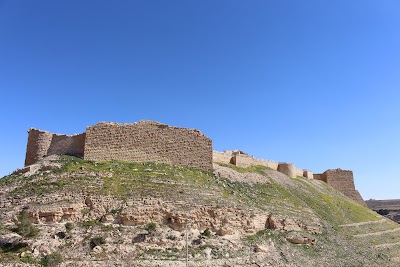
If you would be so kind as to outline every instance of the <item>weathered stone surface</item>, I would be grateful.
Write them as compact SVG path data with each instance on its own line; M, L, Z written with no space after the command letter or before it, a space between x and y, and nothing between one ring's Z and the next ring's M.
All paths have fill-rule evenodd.
M286 237L286 240L291 243L296 244L315 244L317 239L309 237L295 233L297 234L291 234Z
M25 165L26 166L33 164L47 156L52 155L66 155L64 154L79 156L83 156L85 138L85 134L73 135L69 136L65 135L53 134L46 131L42 131L37 129L31 128L28 132L29 134L26 154Z
M265 246L261 245L257 245L254 247L254 251L260 253L266 253L270 250Z
M95 254L99 254L103 252L103 248L100 246L95 246L92 250L93 253Z
M82 208L85 206L81 203L74 203L76 204L63 205L59 206L57 205L43 206L39 206L31 208L28 213L31 221L35 223L52 223L66 221L75 221L79 220L82 216Z
M305 170L304 169L303 174L302 176L309 179L313 179L313 175L314 176L312 172L307 170Z
M297 175L296 168L294 164L288 163L279 163L277 170L280 172L285 174L291 178L295 178Z
M198 130L185 128L173 127L153 121L141 121L133 124L101 123L87 127L86 133L71 136L55 134L35 129L29 129L29 134L25 162L25 166L33 164L50 155L73 155L81 157L88 160L121 160L133 162L154 162L172 164L183 166L212 170L212 141Z
M30 171L30 167L29 166L22 168L18 169L11 174L21 174L26 173Z
M155 122L147 121L143 121L133 124L101 123L87 127L84 158L88 160L110 160L114 159L137 162L158 162L212 170L212 141L197 130L174 127Z
M0 245L3 246L11 246L23 243L23 238L19 235L15 233L11 233L4 235L0 236Z
M323 229L322 225L318 224L314 224L312 225L303 223L303 222L289 218L279 217L271 215L269 215L267 219L265 224L266 228L277 230L282 232L291 231L302 231L304 230L315 234L319 234L322 233L322 229Z
M367 206L360 194L355 188L354 180L353 176L353 172L349 170L335 169L331 169L326 171L322 174L313 174L314 179L321 180L325 182L348 197L352 199L363 206Z

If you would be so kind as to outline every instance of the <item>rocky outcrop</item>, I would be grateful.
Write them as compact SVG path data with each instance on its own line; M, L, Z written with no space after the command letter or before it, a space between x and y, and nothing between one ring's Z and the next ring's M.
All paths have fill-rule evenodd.
M40 206L35 207L29 210L29 217L32 222L37 223L51 223L67 221L79 221L82 217L82 210L85 206L81 203L71 204L67 205L63 204L59 206L57 205L52 205L40 207Z
M315 244L317 239L303 235L301 235L297 233L293 233L289 235L286 238L287 241L294 244Z
M307 224L304 223L299 220L288 218L282 217L278 217L273 215L269 215L266 222L266 228L277 230L282 232L291 231L307 231L316 234L321 234L323 228L321 224L315 223L313 225Z

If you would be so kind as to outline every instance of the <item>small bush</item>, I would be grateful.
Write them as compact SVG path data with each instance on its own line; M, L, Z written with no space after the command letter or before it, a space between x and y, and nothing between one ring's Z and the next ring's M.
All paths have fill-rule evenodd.
M87 221L79 222L79 224L78 224L80 227L87 228L94 226L99 226L103 224L98 220L91 220Z
M209 238L209 236L210 238L212 234L210 230L208 228L202 232L201 235Z
M155 231L155 230L157 226L157 224L155 223L150 223L145 226L145 230L149 231L147 232L151 232Z
M68 232L74 229L74 224L70 222L66 222L68 223L65 223L65 227Z
M39 263L37 259L35 258L30 254L26 254L22 256L21 255L20 260L21 262L29 264L37 264Z
M97 236L99 237L94 237L90 239L89 245L91 249L92 249L97 246L99 246L103 244L105 244L105 238L101 236Z
M47 255L41 259L41 265L45 267L54 267L58 266L63 262L61 254L55 252Z
M14 221L15 227L13 231L24 237L34 237L38 235L39 231L34 225L30 222L28 213L26 210L22 210L18 216L17 215L17 220Z
M391 212L389 210L385 209L381 209L377 211L377 213L384 216L389 214Z
M122 212L123 208L118 208L120 209L114 209L110 211L110 214L115 215L120 214Z

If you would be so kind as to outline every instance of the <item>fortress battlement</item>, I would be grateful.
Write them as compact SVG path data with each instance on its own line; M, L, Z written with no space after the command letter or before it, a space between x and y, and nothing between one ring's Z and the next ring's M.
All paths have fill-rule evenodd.
M198 130L170 126L161 123L150 121L141 121L137 123L123 124L108 122L101 122L97 124L86 128L86 132L76 135L67 135L53 134L49 132L31 128L28 132L28 139L25 166L33 164L42 158L51 155L72 155L81 157L87 160L121 160L135 162L150 162L150 161L184 166L212 170L212 141Z
M308 170L298 169L293 163L279 162L255 158L242 151L237 150L220 152L212 151L212 140L196 129L182 128L168 125L153 121L140 121L136 123L128 123L102 122L87 127L85 133L70 135L57 134L33 128L29 129L25 166L33 164L47 156L54 155L72 155L94 161L121 160L131 162L156 162L210 170L213 170L213 162L218 163L231 164L245 168L251 166L261 165L282 173L291 178L302 177L324 181L339 191L361 204L365 204L360 194L355 188L352 171L338 169L328 170L321 174L314 174Z
M355 188L353 172L349 170L335 169L330 169L321 174L314 174L308 170L298 169L293 163L283 162L278 162L262 159L258 159L242 151L236 150L226 150L222 152L213 151L213 161L217 163L230 164L245 168L259 165L267 167L285 174L291 178L302 177L310 179L320 180L328 184L348 197L354 200L360 204L366 206L366 205L359 192Z

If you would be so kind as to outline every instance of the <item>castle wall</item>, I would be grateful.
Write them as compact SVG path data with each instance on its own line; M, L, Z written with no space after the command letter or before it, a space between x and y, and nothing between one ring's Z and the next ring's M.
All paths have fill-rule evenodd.
M348 170L334 169L333 170L329 170L325 171L322 175L326 180L327 184L328 184L348 197L354 200L360 204L366 206L365 202L364 201L359 193L355 188L354 180L353 176L353 172Z
M317 180L321 180L322 181L327 182L326 180L326 176L325 176L322 174L313 174L313 179Z
M233 151L217 152L212 150L212 141L198 130L174 127L152 121L141 121L137 123L131 124L101 123L87 127L86 133L71 136L55 134L31 128L28 132L28 140L25 163L28 166L49 155L71 155L82 157L87 160L121 160L135 162L156 162L213 170L212 162L230 163L242 167L261 165L278 171L292 178L299 176L323 181L350 198L365 206L366 205L360 194L355 188L352 172L340 169L328 170L321 174L314 174L310 171L297 169L293 163L280 163L254 158L241 151L237 152Z
M32 128L28 130L28 140L26 154L25 162L25 166L31 165L46 156L47 156L47 152L50 146L52 138L52 134L48 132L43 131Z
M236 165L237 166L246 168L250 166L255 166L259 165L263 166L276 170L278 169L278 164L277 162L269 161L261 159L257 159L246 155L240 155L240 154L232 157L232 163Z
M84 153L84 159L89 160L121 160L135 162L157 162L212 170L212 141L199 131L190 129L174 127L159 123L147 121L140 121L139 123L131 124L101 123L87 127L85 148Z
M308 178L309 179L313 179L314 177L314 175L311 171L305 170L304 169L303 174L302 176Z
M68 136L66 135L53 134L51 143L47 153L47 155L71 155L79 157L83 157L84 152L85 140L85 133L81 134Z
M231 163L230 162L232 157L232 153L231 152L229 153L223 152L213 151L213 162L227 164Z
M295 178L297 175L297 171L295 165L290 163L279 163L277 170L278 171L290 177L291 178Z
M295 174L296 172L296 177L303 177L304 171L302 169L298 169L296 168Z
M33 164L44 157L51 155L72 155L76 156L83 157L85 138L85 134L73 135L69 136L65 135L53 134L46 131L37 130L32 128L28 132L28 140L26 156L25 162L25 166Z

